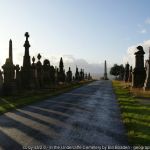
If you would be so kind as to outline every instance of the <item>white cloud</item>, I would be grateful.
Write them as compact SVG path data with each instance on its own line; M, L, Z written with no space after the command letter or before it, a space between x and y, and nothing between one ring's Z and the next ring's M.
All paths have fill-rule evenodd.
M147 30L145 29L141 29L139 32L139 33L144 34L148 33L147 32Z
M85 72L85 73L89 73L90 72L92 76L97 77L95 78L100 78L104 72L103 73L104 67L104 63L89 63L84 59L75 58L74 56L70 55L58 55L60 56L56 55L58 56L47 55L47 57L50 61L51 65L58 66L59 66L60 57L64 58L63 59L65 70L66 71L68 71L68 68L71 67L71 69L73 72L74 73L75 73L76 67L76 65L79 69L83 68Z
M146 40L146 41L141 42L143 43L139 43L135 45L131 46L127 49L127 53L125 57L124 55L123 61L125 65L127 62L130 62L128 63L134 67L135 65L135 55L134 54L137 50L137 48L136 47L140 45L143 46L144 51L145 53L144 58L145 56L145 60L148 59L150 44L150 40Z

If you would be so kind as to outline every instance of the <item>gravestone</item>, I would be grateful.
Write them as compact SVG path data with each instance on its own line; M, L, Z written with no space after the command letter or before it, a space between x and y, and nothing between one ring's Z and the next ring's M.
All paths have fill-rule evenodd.
M31 88L33 89L37 89L38 87L37 74L37 70L35 61L35 57L32 58L31 71Z
M50 84L53 85L54 85L56 81L55 76L55 69L53 65L50 65Z
M89 79L88 78L87 72L85 75L85 80Z
M70 66L68 71L67 72L67 76L66 74L67 77L66 78L67 82L70 82L68 83L72 82L72 72L70 68Z
M104 80L108 80L107 73L107 64L105 59L104 68Z
M88 80L92 80L92 78L89 72L88 76Z
M2 66L4 74L4 83L2 89L3 87L3 94L6 95L12 95L16 93L16 86L14 78L15 76L15 67L9 58L7 58L5 64Z
M129 73L128 82L132 82L132 66L130 66Z
M16 74L16 81L17 89L20 90L22 89L21 80L21 74L19 65L17 65L15 66Z
M59 73L57 66L55 66L55 84L58 84L58 71Z
M82 80L84 80L84 73L83 69L80 70L79 78L80 82Z
M12 40L10 40L9 43L9 58L7 58L5 64L2 66L4 75L4 82L2 88L2 93L5 95L11 95L16 94L17 90L16 88L15 77L15 66L13 65L12 54Z
M144 83L146 74L144 66L144 55L145 53L142 46L138 46L137 49L139 51L135 52L135 68L133 69L132 80L132 87L136 88L140 88L144 86Z
M3 75L1 74L3 74L1 70L0 71L0 96L2 94L2 90L3 82Z
M125 67L124 80L126 82L128 82L129 74L129 64L127 63Z
M77 81L79 81L79 74L78 67L76 66L75 79Z
M12 44L12 40L10 38L9 45L9 58L12 63L13 63L13 57Z
M23 59L23 66L21 68L21 75L22 87L25 89L31 89L32 85L31 84L32 80L31 82L32 79L31 78L32 74L31 65L29 51L30 45L28 40L29 36L28 32L26 32L25 35L26 39L24 44L25 50L24 56Z
M50 80L51 82L50 76L51 72L50 71L50 61L47 59L45 59L43 63L43 84L44 88L50 88L50 83L51 85Z
M146 73L146 79L145 80L143 89L146 90L150 90L150 50L149 51L149 57L148 61L147 59L145 63Z
M40 60L41 59L41 55L39 53L37 57L38 58L38 62L36 64L37 72L37 76L38 88L42 88L43 86L43 68L42 64Z

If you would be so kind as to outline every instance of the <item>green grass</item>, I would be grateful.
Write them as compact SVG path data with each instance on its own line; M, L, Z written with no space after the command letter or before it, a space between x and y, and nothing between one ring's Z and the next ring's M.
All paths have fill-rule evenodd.
M11 110L22 107L26 105L28 105L36 102L41 101L54 96L67 92L73 89L77 88L81 86L89 83L93 81L84 81L86 82L82 82L70 84L66 84L58 86L52 89L45 90L33 91L28 91L20 92L18 95L14 96L6 96L0 97L0 114L2 114Z
M121 111L122 118L126 128L129 142L130 145L149 145L150 143L150 105L143 104L139 103L139 100L135 97L133 95L129 89L130 88L125 88L123 87L121 82L117 81L113 81L113 84L114 90L116 94Z

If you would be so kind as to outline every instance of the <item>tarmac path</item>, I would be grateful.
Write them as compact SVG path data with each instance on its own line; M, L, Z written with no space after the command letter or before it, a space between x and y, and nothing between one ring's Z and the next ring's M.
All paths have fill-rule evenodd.
M112 84L109 80L107 81L96 81L89 84L52 98L9 112L4 114L0 116L0 149L13 149L15 150L24 148L31 148L31 146L46 146L47 149L54 148L49 146L70 146L68 145L77 146L88 146L111 145L127 145L127 139L125 135L125 130L123 124L121 120L120 111L112 88Z

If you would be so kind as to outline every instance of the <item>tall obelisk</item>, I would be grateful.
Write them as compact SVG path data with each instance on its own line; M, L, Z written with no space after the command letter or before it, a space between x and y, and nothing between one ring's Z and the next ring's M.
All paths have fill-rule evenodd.
M106 61L105 59L104 68L104 80L108 80L107 73L107 66Z
M9 45L9 59L11 63L13 63L13 59L12 48L12 40L10 38Z

